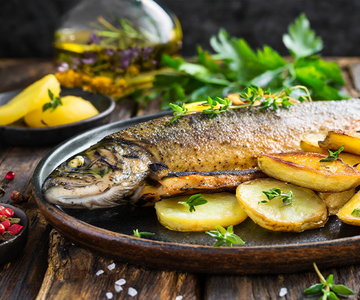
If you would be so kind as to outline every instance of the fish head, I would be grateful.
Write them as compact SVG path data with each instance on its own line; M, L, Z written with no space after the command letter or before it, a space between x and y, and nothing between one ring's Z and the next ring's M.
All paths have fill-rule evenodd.
M152 161L148 153L140 147L134 144L122 142L105 140L74 156L65 161L56 168L48 177L43 186L43 193L46 200L51 203L66 207L79 208L90 208L88 209L111 207L127 202L123 199L132 194L136 188L138 188L147 176L150 171L149 166Z

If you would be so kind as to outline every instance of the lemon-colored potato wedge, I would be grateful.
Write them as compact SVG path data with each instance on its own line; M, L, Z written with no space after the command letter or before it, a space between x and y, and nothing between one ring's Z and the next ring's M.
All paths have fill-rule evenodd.
M360 226L360 217L353 216L352 213L354 210L360 208L360 192L358 192L338 211L337 216L338 218L345 223L352 225Z
M310 132L304 135L301 140L300 143L301 150L306 152L319 153L327 155L329 154L328 150L320 147L318 142L321 142L326 138L327 132L323 131L318 131L320 132ZM340 158L346 163L357 168L359 170L360 170L360 166L357 164L360 164L360 156L348 153L341 152L338 157Z
M203 231L214 230L218 224L223 227L226 227L238 224L245 220L247 216L240 206L235 195L230 193L218 193L214 194L202 194L202 197L208 201L206 204L195 206L196 211L192 212L189 211L189 207L182 204L178 204L178 202L185 202L189 199L190 195L184 195L172 198L163 199L155 204L156 213L159 221L163 226L171 230L178 231Z
M326 155L316 153L304 152L293 152L291 153L284 153L268 155L261 155L258 159L258 165L261 170L270 177L272 177L283 181L288 182L317 191L324 192L341 192L355 187L360 184L360 172L354 168L340 160L336 160L332 162L320 162L320 160L327 157Z
M48 94L48 89L50 89L55 96L58 96L60 92L60 84L54 75L51 74L44 77L38 81L29 86L11 100L6 104L0 107L0 125L8 125L22 118L28 113L33 110L41 108L46 103L50 101L50 98Z
M63 105L58 106L55 110L51 108L46 110L44 113L42 109L35 110L26 115L24 119L26 123L29 127L37 127L56 126L71 123L92 117L99 113L97 109L90 102L79 97L73 96L66 96L61 98Z
M355 194L355 188L342 192L336 193L325 193L319 192L318 194L320 198L324 201L328 209L329 216L330 215L335 215L338 213L339 209L343 207Z
M329 131L324 141L320 142L319 141L319 146L322 148L333 150L337 150L341 148L342 147L344 147L344 152L352 153L353 154L360 155L360 133L353 131L335 130L331 130L333 131Z
M327 131L320 131L318 132L309 132L303 135L303 136L300 142L300 147L302 151L307 152L320 153L324 154L328 154L328 153L327 149L324 149L319 146L318 142L324 140L327 134Z
M317 228L323 226L327 221L328 212L325 204L312 190L300 187L270 178L263 178L245 182L238 186L236 193L238 199L241 206L250 218L256 223L262 227L273 231L296 232ZM292 204L283 206L283 202L278 196L264 204L260 202L268 200L263 192L273 188L280 188L283 193L288 194L292 190Z

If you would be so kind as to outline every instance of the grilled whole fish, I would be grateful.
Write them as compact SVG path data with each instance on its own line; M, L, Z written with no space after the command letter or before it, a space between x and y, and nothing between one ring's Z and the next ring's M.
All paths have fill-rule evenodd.
M95 208L115 206L129 201L147 203L158 200L159 198L186 192L213 191L233 189L243 181L266 176L257 169L256 157L262 153L295 151L299 149L299 142L303 134L310 131L336 129L355 130L360 129L360 100L354 100L320 102L296 104L288 109L280 109L276 112L270 111L261 112L258 108L234 109L218 115L211 119L206 115L201 113L184 116L172 124L168 123L172 116L168 116L142 123L109 135L87 150L64 162L52 172L43 187L44 195L48 202L65 206Z

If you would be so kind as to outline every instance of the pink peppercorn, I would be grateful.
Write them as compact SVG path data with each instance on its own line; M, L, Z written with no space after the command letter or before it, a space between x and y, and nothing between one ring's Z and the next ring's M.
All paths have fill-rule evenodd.
M23 226L18 224L14 224L12 225L6 230L14 234L15 235L19 233L23 227Z
M5 179L8 180L13 180L15 176L15 173L11 171L7 172L7 174L5 175Z
M0 224L0 237L6 230L4 225Z
M0 225L2 225L6 228L4 229L8 229L9 228L11 224L9 220L4 220L6 221L0 222Z
M9 208L5 208L0 210L0 215L2 215L6 217L10 217L14 216L14 212Z

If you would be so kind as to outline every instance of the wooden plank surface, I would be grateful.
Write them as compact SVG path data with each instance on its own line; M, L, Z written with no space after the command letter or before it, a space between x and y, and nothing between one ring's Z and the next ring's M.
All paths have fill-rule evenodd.
M7 184L5 194L0 201L13 204L10 198L11 191L16 190L23 194L29 201L18 206L26 211L31 222L29 240L25 249L18 258L7 264L0 266L0 299L106 299L106 292L113 292L114 299L174 299L178 296L189 299L303 299L302 290L319 281L315 272L311 272L280 275L246 276L217 276L153 270L137 267L111 259L70 243L55 230L52 230L38 209L31 195L30 178L38 162L52 147L35 148L3 147L0 140L0 178L3 178L7 171L12 170L17 174L15 180ZM52 61L27 60L0 60L0 92L23 87L44 75L53 71L55 67ZM358 96L360 89L360 58L336 58L344 71L344 77L347 81L346 90L353 96ZM326 270L321 270L325 276L332 273L336 282L343 284L354 290L358 299L360 291L360 265ZM139 110L137 104L130 100L119 103L112 116L111 121L126 119L133 116L150 114L158 112L158 102L153 102L147 108ZM120 293L116 293L114 285L115 281L122 278L127 281ZM129 286L135 288L138 294L133 298L127 294ZM280 288L287 288L286 297L279 298ZM115 262L115 269L111 271L106 267ZM96 277L96 272L101 269L105 273Z

